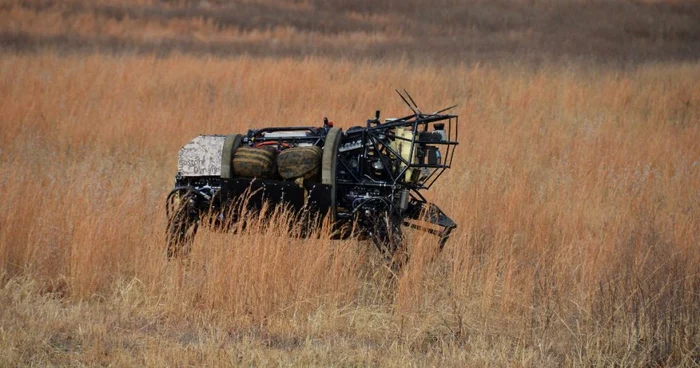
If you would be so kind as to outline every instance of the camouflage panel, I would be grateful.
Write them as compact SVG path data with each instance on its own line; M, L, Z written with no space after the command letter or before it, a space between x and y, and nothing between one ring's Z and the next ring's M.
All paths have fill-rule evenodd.
M317 177L320 171L322 151L321 148L314 146L308 147L296 147L287 149L280 152L277 158L277 165L281 176L285 179L289 179L302 177L305 179L312 179Z
M200 135L192 140L180 149L178 161L178 171L183 177L204 176L220 176L221 172L221 158L225 137L221 135Z
M271 147L256 148L250 147L240 147L235 152L233 156L233 169L234 175L238 177L255 178L270 178L274 177L276 173L275 156L276 152L275 148Z

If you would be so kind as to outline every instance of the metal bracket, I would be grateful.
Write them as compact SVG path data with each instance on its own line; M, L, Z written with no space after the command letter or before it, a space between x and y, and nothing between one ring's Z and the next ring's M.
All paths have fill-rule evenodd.
M436 235L440 237L438 244L441 251L443 249L445 244L449 238L451 233L457 226L454 221L445 214L439 207L432 203L419 201L412 198L411 202L408 209L405 214L407 219L418 220L424 221L442 228L440 231L406 221L404 221L404 225L411 228L427 232L431 234Z

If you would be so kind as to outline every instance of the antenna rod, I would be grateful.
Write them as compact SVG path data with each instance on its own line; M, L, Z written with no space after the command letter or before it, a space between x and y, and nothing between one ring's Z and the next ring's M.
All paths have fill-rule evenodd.
M418 115L418 113L411 105L401 93L397 90L395 90L397 93L409 108L410 109L412 110L415 115Z
M422 113L417 105L409 93L404 89L404 92L408 97L413 104L417 111L422 115Z
M430 115L436 115L454 108L458 106L457 104L452 106L451 106L435 112L432 114Z

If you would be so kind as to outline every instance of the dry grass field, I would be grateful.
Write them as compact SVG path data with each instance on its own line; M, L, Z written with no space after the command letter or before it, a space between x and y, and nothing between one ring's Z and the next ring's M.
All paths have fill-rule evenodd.
M206 16L221 4L196 5L123 0L57 5L46 2L5 3L0 8L4 36L0 64L0 296L0 366L546 366L700 366L700 80L695 24L673 26L690 30L682 46L656 39L644 60L629 65L601 51L592 56L597 62L558 62L554 56L539 63L518 63L518 52L497 62L463 62L448 55L449 63L358 53L345 57L329 52L268 52L273 38L286 37L296 51L308 42L330 51L339 43L369 47L374 41L407 51L415 28L391 28L401 10L383 18L355 9L344 10L359 22L386 23L385 32L352 33L356 24L336 22L341 31L305 31L298 25L287 28L223 27ZM186 263L166 260L164 197L173 185L178 148L197 133L231 133L268 125L315 125L326 115L343 128L360 124L380 108L385 116L405 115L406 109L392 90L406 87L426 110L459 102L460 138L455 164L427 195L456 220L459 227L442 253L434 254L434 238L411 233L412 261L397 275L392 274L369 242L292 238L255 218L246 231L235 235L201 231ZM180 33L193 35L196 21L204 38L262 43L260 52L224 54L196 51L200 41L161 53L140 47L134 40L148 32L159 41ZM242 3L261 12L259 24L310 9L333 14L333 1L301 1L283 6L272 0ZM89 7L133 10L126 25L95 19L97 11L79 21L68 21ZM107 37L109 30L135 47L129 51L106 44L85 43L81 37ZM645 2L684 20L691 5ZM676 47L689 52L675 61L651 62L655 55ZM555 2L531 3L551 8ZM522 4L513 2L514 15Z
M237 0L2 0L0 4L0 44L3 48L22 52L40 50L47 47L58 48L67 53L141 53L163 55L186 53L198 55L292 57L320 56L358 60L375 59L390 61L406 59L417 62L448 64L514 61L520 64L538 64L548 61L626 65L644 62L697 60L700 47L700 4L691 0L354 0Z

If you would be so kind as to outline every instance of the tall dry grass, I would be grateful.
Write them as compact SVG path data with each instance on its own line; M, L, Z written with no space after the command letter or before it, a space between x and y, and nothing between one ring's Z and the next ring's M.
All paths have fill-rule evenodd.
M60 56L48 50L34 56L4 55L0 62L0 236L0 365L54 364L179 365L275 364L310 365L511 365L534 366L587 365L696 365L700 363L700 255L697 249L700 220L700 68L695 64L656 64L622 72L562 65L541 68L466 66L447 68L426 64L336 61L322 58L292 59L157 57ZM290 238L273 226L258 231L256 218L243 234L200 233L188 262L169 262L164 255L164 197L172 185L178 148L197 133L231 133L261 126L319 124L325 115L344 128L360 124L379 107L386 118L406 113L393 88L408 88L425 111L459 102L460 140L454 167L428 195L460 225L443 252L434 258L432 237L411 233L413 259L395 278L368 243Z

